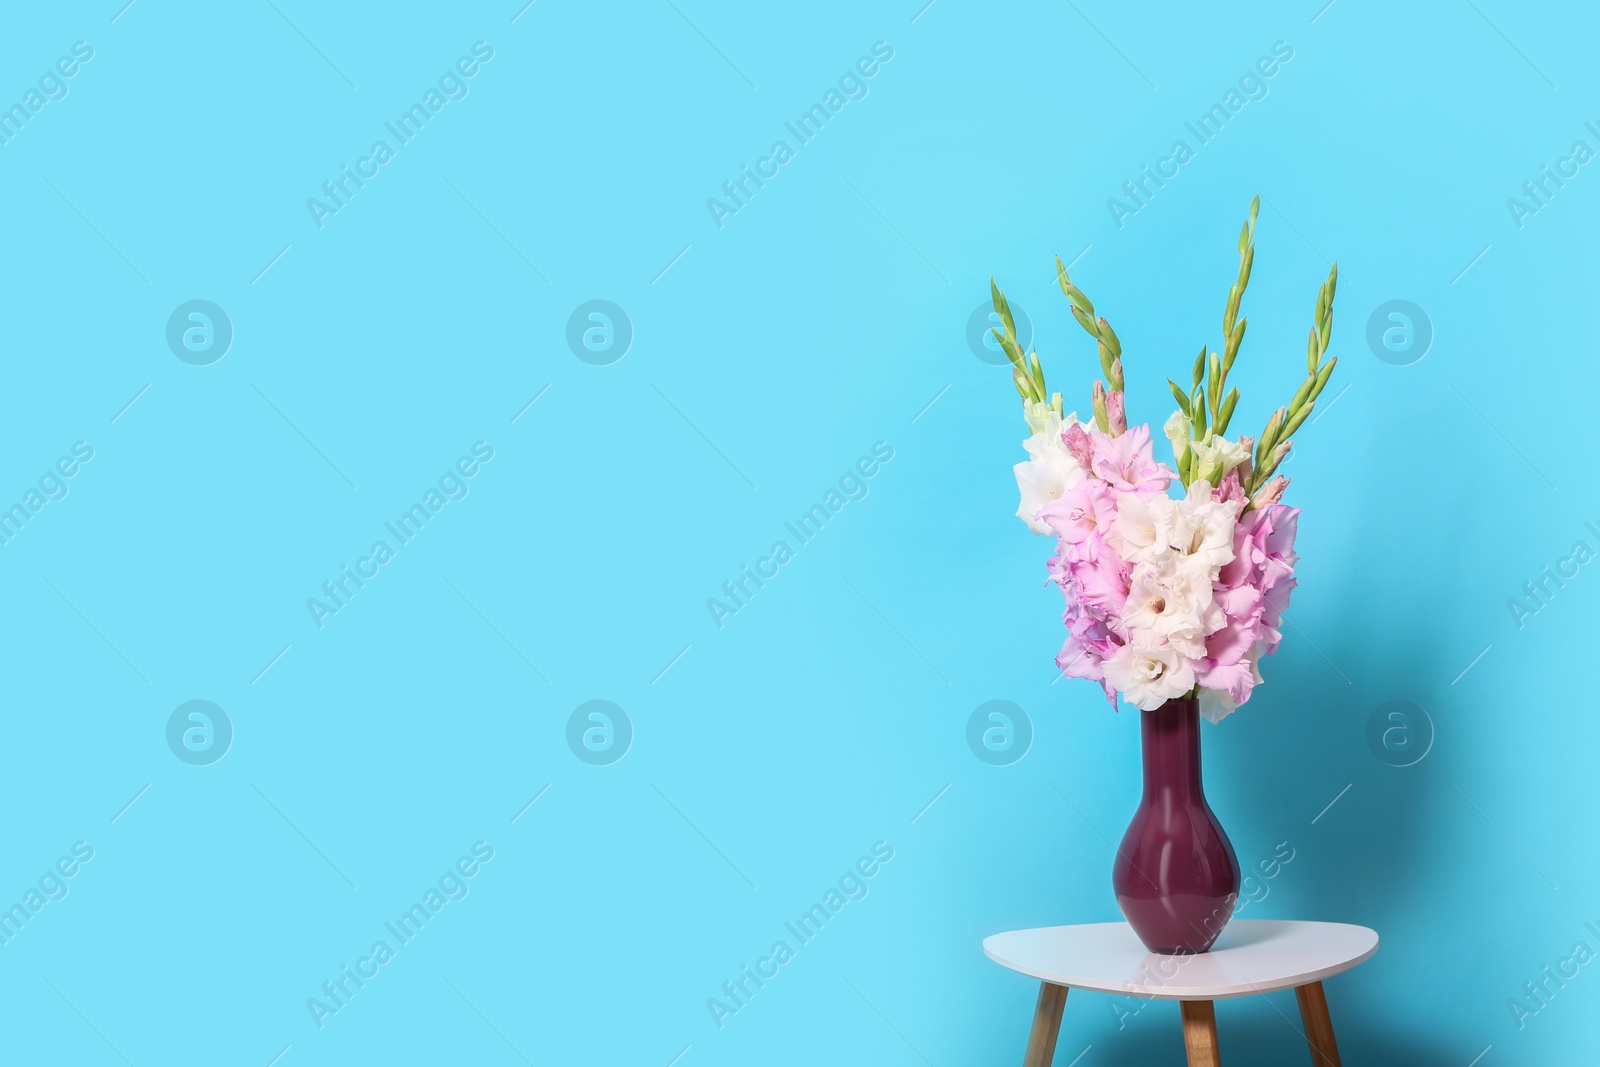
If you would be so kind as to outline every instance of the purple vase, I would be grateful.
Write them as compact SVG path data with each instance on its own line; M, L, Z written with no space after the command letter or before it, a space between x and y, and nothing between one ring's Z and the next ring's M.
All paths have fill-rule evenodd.
M1194 699L1171 700L1151 711L1140 711L1144 784L1141 802L1122 840L1113 869L1113 885L1120 908L1136 934L1151 951L1170 954L1207 952L1230 918L1240 889L1240 871L1234 850L1204 798L1201 777L1198 701Z

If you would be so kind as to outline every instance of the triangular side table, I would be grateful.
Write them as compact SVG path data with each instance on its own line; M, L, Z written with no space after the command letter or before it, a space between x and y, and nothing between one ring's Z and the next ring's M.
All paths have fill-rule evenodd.
M1042 982L1023 1067L1050 1067L1068 989L1073 988L1154 999L1179 1001L1190 1067L1220 1067L1213 1001L1295 988L1314 1067L1341 1067L1321 981L1366 961L1378 950L1378 933L1363 926L1310 921L1238 920L1228 924L1209 953L1167 956L1149 952L1125 922L1051 927L994 934L982 943L987 956L1001 965Z

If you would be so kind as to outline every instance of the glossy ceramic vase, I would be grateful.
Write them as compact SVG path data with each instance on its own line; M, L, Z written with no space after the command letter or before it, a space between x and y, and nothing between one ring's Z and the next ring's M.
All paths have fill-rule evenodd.
M1202 794L1198 700L1180 698L1141 714L1143 792L1140 804L1122 840L1113 869L1113 885L1120 908L1136 934L1152 952L1172 954L1195 954L1209 950L1232 914L1240 886L1240 871L1234 850Z

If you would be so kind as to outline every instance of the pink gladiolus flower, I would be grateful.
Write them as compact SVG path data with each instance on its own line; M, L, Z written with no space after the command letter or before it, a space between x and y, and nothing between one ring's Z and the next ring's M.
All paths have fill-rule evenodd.
M1106 403L1108 418L1108 424L1111 432L1114 436L1124 434L1128 428L1125 410L1125 399L1123 391L1114 391L1107 394Z
M1141 424L1116 437L1095 430L1088 433L1092 449L1091 473L1108 483L1112 488L1145 493L1165 493L1176 475L1172 470L1154 460L1149 427Z
M1281 475L1274 478L1266 487L1259 491L1254 501L1255 509L1263 509L1277 504L1281 499L1289 483L1289 479Z
M1089 679L1100 683L1112 708L1116 710L1116 690L1105 681L1103 662L1120 646L1111 645L1102 649L1070 635L1056 659L1056 665L1066 677Z
M1224 666L1204 666L1196 670L1196 680L1202 687L1223 691L1236 707L1247 702L1258 679L1254 657L1248 656L1235 663ZM1208 660L1201 664L1209 664Z
M1088 558L1067 564L1072 585L1082 603L1103 613L1113 619L1120 613L1128 595L1132 568L1130 563L1119 556L1097 533L1088 543L1086 554Z
M1238 501L1243 506L1247 499L1241 484L1238 467L1226 473L1216 488L1214 496L1216 502L1222 503Z
M1064 429L1062 439L1070 454L1075 458L1086 473L1092 472L1093 462L1093 449L1084 424L1075 422Z
M1094 536L1110 528L1116 514L1114 493L1106 486L1096 480L1087 480L1063 496L1042 508L1039 516L1065 543L1078 547L1089 544ZM1074 555L1068 554L1075 559L1085 558L1084 552Z
M1248 696L1249 686L1234 669L1252 655L1273 653L1282 639L1277 628L1295 582L1293 567L1298 558L1292 550L1299 510L1278 505L1245 513L1235 530L1235 559L1221 568L1213 592L1228 621L1207 639L1207 664L1196 672L1201 685ZM1234 694L1235 703L1244 703Z

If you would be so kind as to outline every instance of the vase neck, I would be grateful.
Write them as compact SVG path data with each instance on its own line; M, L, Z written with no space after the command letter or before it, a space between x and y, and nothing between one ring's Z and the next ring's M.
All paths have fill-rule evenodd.
M1141 728L1144 792L1147 797L1163 792L1174 791L1197 797L1202 795L1198 704L1194 699L1170 700L1154 710L1141 711Z

